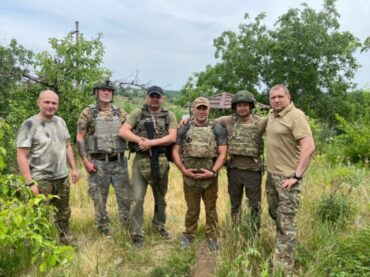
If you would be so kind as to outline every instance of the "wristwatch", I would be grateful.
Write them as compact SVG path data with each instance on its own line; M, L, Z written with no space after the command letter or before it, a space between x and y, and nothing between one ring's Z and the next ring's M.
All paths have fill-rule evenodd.
M301 181L303 178L303 176L298 177L295 173L294 176L291 178L297 179L295 180Z
M217 172L213 170L211 170L213 173L213 177L217 177L218 176L218 172Z

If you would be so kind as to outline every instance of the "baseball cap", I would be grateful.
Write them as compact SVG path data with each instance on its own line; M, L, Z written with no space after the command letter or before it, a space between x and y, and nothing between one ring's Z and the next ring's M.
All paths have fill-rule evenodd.
M161 87L157 86L152 86L150 87L149 87L147 91L147 95L156 94L158 94L162 96L163 95L163 91Z
M200 97L196 98L193 102L193 107L198 108L196 107L203 106L209 107L210 104L208 99L204 97Z

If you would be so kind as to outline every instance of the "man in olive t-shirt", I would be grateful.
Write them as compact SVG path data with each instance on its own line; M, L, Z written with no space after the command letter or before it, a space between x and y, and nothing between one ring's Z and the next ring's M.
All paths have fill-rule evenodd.
M308 121L304 113L293 105L288 89L283 85L274 85L269 92L269 99L272 109L269 113L267 118L266 137L267 159L267 172L266 191L270 216L276 221L277 239L273 260L273 264L274 268L279 268L288 273L292 271L294 264L294 256L296 244L296 237L297 229L295 223L295 216L297 212L300 198L300 184L304 173L308 167L315 148L314 142Z
M166 154L169 145L173 144L176 140L176 134L177 122L174 113L163 108L162 106L164 99L162 87L152 86L147 91L146 104L140 109L135 110L128 116L127 120L120 129L119 134L122 138L134 144L136 154L132 167L132 174L133 196L130 211L130 220L132 231L132 239L134 247L141 247L142 245L144 236L142 228L143 222L143 212L144 200L148 184L152 185L155 202L155 207L154 216L152 222L154 229L163 239L169 239L170 235L165 228L166 216L165 212L166 206L165 196L167 192L168 182L169 163ZM159 172L152 172L151 158L154 147L158 154ZM154 130L154 137L150 138L146 123L151 123ZM159 174L159 180L158 184L154 184L153 174Z

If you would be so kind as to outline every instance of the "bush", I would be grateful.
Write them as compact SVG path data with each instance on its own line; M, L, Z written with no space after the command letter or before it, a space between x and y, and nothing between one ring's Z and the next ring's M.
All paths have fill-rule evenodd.
M73 249L69 246L60 246L55 242L56 234L55 225L49 221L54 208L43 203L46 198L43 194L34 198L29 188L25 186L22 178L11 175L5 176L0 176L0 275L15 275L27 269L31 264L37 266L40 271L44 272L53 267L66 264L72 259L73 253Z
M343 227L350 223L350 222L354 220L355 210L353 202L349 197L337 192L333 192L322 196L318 201L316 205L315 211L315 215L316 219L317 219L323 223L327 223L333 226Z

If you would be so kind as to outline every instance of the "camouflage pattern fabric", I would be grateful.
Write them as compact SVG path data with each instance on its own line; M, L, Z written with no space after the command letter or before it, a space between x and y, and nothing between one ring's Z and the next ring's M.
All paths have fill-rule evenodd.
M144 209L143 206L148 184L152 184L151 174L150 159L148 155L144 153L136 153L136 155L132 167L132 172L133 194L130 212L130 216L132 231L133 235L143 235L143 229L142 231ZM156 198L158 201L158 210L154 212L152 223L155 228L159 229L164 227L166 220L166 215L165 211L167 206L165 198L168 187L168 178L169 164L167 159L163 153L159 157L160 177L159 186L157 191L153 190L153 193L157 193Z
M89 186L88 192L94 203L96 225L100 232L105 233L109 232L109 226L110 220L107 212L106 207L110 183L113 186L117 201L120 222L124 225L128 224L130 204L132 193L132 186L129 179L127 161L125 157L124 160L107 162L103 160L92 160L97 169L97 173L90 173L88 178Z
M56 206L56 212L54 218L56 227L57 227L60 237L64 236L68 236L70 234L69 227L69 220L71 215L71 211L69 203L69 198L70 186L69 179L70 178L66 177L61 179L55 180L38 180L38 188L40 193L46 195L56 195L60 198L54 198L49 200L46 204Z
M268 172L266 183L266 191L270 215L276 222L277 240L273 258L273 262L274 268L281 268L285 271L291 271L294 264L294 256L296 248L296 242L297 228L295 222L295 217L298 210L300 198L300 185L296 185L291 190L282 189L281 184L284 177Z

